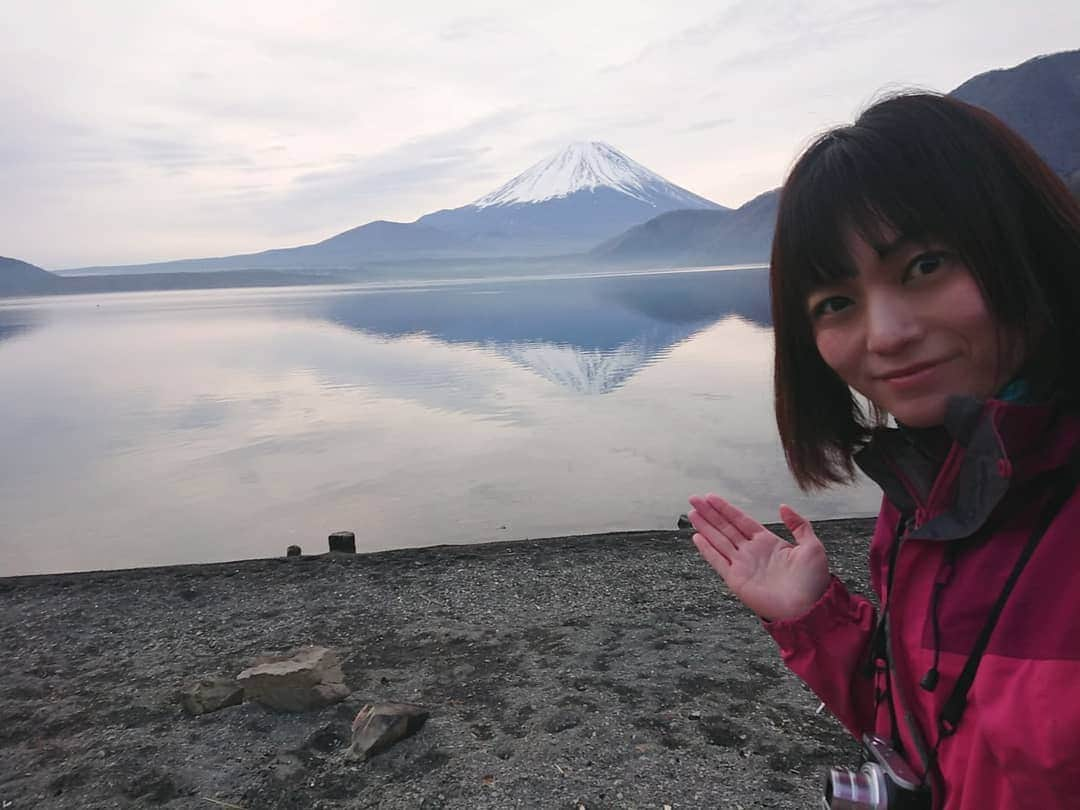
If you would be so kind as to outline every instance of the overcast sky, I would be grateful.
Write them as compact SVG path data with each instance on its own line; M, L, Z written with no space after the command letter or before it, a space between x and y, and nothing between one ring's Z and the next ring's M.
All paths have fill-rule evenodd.
M467 204L573 140L604 140L675 183L733 207L780 183L799 150L820 129L847 121L882 89L913 85L946 91L987 69L1013 66L1033 56L1080 47L1080 2L1069 0L782 2L759 0L454 2L278 0L95 0L6 2L0 14L0 106L0 252L50 269L231 254L309 243L376 218L409 221L433 210Z

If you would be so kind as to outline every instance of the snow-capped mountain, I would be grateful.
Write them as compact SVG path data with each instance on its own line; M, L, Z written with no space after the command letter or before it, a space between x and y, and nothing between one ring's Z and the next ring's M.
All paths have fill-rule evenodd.
M688 209L728 210L669 181L612 147L600 142L574 143L544 160L469 205L428 214L410 223L375 221L351 229L315 244L241 255L116 268L81 268L67 272L78 274L109 272L134 273L173 271L195 272L236 269L338 270L363 267L380 260L432 260L552 256L583 253L637 225L669 211Z
M489 252L528 255L568 253L589 249L603 240L665 212L680 209L726 209L668 181L611 146L600 142L575 143L538 163L494 191L465 206L422 216L417 222L469 240Z
M611 188L654 207L657 211L670 210L673 202L677 208L719 208L716 204L669 182L608 144L600 142L577 142L545 160L539 162L498 189L474 202L473 206L480 209L496 205L511 205L521 203L538 203L567 196L580 191L593 191L599 187Z

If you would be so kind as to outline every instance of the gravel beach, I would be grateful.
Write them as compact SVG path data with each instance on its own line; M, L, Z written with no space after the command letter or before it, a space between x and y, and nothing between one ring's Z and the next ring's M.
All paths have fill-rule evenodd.
M215 564L0 579L0 639L5 659L0 681L0 807L7 808L419 808L808 808L817 806L823 767L856 762L857 746L802 684L786 671L770 638L697 555L686 532L642 532ZM192 718L181 711L177 691L193 678L236 675L258 656L311 644L331 647L341 659L351 696L335 706L300 714L279 714L251 702ZM421 703L432 713L420 732L364 763L346 758L351 721L362 705L380 700ZM866 554L872 519L815 522L837 575L866 593Z

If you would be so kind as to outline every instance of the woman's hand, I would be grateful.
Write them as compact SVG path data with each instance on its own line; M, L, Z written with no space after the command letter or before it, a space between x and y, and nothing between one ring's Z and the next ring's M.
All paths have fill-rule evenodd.
M691 496L689 501L693 509L688 516L696 530L692 540L702 556L743 603L761 617L772 621L795 618L804 614L817 602L829 585L830 575L824 548L809 523L788 506L782 504L779 511L781 519L794 536L796 543L790 544L717 495L711 494L704 496Z

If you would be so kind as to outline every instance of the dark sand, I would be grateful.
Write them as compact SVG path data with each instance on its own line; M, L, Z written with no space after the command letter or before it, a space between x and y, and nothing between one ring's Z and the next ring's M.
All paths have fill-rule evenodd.
M854 763L858 749L828 712L815 714L818 702L783 666L771 640L697 555L685 532L648 532L207 565L0 579L0 809L164 806L172 808L588 808L807 808L817 806L821 769L828 764ZM182 683L201 676L235 675L260 654L307 644L322 644L338 650L353 695L340 705L302 715L276 714L250 703L193 719L182 713L175 694ZM431 708L431 717L419 733L364 764L344 759L351 720L360 706L373 701L413 701ZM865 593L866 550L871 520L817 522L837 574Z

